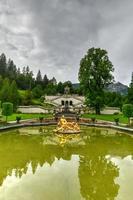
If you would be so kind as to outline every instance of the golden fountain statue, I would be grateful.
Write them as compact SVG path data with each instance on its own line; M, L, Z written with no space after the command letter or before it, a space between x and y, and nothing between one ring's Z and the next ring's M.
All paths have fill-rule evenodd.
M75 122L67 122L67 120L63 117L65 116L62 116L58 123L58 126L57 127L54 131L58 133L66 133L67 134L80 133L80 129L79 125Z

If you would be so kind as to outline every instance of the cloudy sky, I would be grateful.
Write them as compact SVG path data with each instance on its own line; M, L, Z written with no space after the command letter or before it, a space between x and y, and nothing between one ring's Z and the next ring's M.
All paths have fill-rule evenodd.
M114 73L116 81L120 81L126 84L130 83L131 73L133 70L133 0L0 0L0 53L4 52L9 57L13 59L17 66L22 68L24 66L29 65L35 74L40 69L43 74L48 74L49 78L54 76L60 81L70 80L73 82L77 82L78 78L79 62L86 52L88 48L95 47L105 48L109 52L109 57L115 68L115 73Z

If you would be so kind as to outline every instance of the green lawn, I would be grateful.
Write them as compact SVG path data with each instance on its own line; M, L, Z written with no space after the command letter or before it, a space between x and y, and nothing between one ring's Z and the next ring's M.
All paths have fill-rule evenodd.
M81 115L81 117L85 118L89 118L96 117L94 118L99 119L101 120L114 122L114 118L118 118L120 119L120 123L122 123L127 124L128 122L128 118L124 117L122 114L116 115L103 114L99 115L93 114L85 114ZM51 114L18 114L14 113L14 114L8 117L8 121L14 121L16 120L16 116L21 116L22 121L23 120L28 119L37 119L40 117L38 116L43 116L45 118L51 118L54 116ZM3 117L0 119L5 121L5 117Z
M21 120L30 119L37 119L40 117L38 116L43 116L45 118L51 118L54 116L51 114L18 114L14 113L13 115L9 116L8 117L8 121L15 121L16 120L16 116L21 116ZM5 120L5 117L2 117L3 120Z
M97 119L108 121L114 122L114 118L119 118L121 124L122 123L127 124L128 122L128 118L125 117L121 114L116 115L106 114L97 115L95 114L83 114L82 117L84 118L88 118L95 117Z

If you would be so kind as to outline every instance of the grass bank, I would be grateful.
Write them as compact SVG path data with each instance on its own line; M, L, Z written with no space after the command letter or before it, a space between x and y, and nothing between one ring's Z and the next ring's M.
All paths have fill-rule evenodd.
M40 117L38 116L43 116L45 118L51 118L54 116L51 114L20 114L14 113L13 115L9 116L8 117L8 122L11 121L16 121L16 116L20 116L21 118L21 120L32 119L37 119ZM3 116L1 120L5 120L5 116L4 118Z
M99 115L93 114L82 114L82 116L80 117L86 118L90 118L95 117L97 119L101 120L114 122L114 118L119 118L119 122L125 124L129 123L128 122L128 118L125 117L121 114L116 115L110 114L103 114Z

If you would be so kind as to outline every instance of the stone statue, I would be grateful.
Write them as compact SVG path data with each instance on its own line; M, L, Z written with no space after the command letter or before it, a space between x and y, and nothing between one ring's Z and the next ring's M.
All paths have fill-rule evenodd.
M80 128L79 125L75 122L67 122L67 121L64 117L63 115L58 123L58 126L55 130L55 132L64 133L79 133L80 132Z

